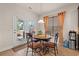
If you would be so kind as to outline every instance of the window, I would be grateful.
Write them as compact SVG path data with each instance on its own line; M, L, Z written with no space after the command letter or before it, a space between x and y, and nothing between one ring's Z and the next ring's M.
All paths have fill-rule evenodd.
M59 32L60 28L59 20L57 16L53 17L49 17L48 22L48 31L50 34L54 34L55 32Z

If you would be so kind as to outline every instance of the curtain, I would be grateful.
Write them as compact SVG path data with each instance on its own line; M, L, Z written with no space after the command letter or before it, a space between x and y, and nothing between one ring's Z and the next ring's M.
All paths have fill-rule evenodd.
M59 41L60 45L63 45L63 30L64 20L64 16L65 12L61 12L57 14L59 15L58 16L61 29L60 28L59 35Z
M62 13L58 13L59 21L60 22L60 26L63 26L64 22L64 12L60 12Z
M48 32L48 16L45 16L44 19L44 23L45 33Z

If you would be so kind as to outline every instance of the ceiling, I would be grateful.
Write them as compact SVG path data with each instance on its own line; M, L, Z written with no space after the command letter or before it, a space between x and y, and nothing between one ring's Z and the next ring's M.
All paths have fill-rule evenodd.
M72 3L22 3L24 4L20 3L22 4L19 3L18 5L25 8L27 10L29 10L38 14L42 14L43 13L52 11L58 9L56 8L60 8L71 4Z

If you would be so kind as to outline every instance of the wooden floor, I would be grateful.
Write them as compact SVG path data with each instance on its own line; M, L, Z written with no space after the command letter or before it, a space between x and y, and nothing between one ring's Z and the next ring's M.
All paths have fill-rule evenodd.
M20 50L26 48L26 44L19 46L12 49L7 50L2 52L0 52L0 56L15 56L15 53ZM60 54L62 55L60 56L79 56L79 51L72 50L67 48L63 48L59 47L58 49Z
M62 54L66 56L79 56L79 51L77 51L67 48L63 48L62 50Z
M14 56L16 52L22 49L26 48L26 44L24 44L19 46L18 46L8 50L1 52L0 51L0 56Z

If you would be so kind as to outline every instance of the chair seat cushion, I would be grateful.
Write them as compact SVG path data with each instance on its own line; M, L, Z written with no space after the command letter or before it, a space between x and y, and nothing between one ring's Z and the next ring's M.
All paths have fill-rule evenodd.
M44 45L50 48L54 48L55 47L55 43L51 42L46 42L48 43L44 43Z
M33 38L32 41L33 42L38 42L38 40Z
M29 42L31 43L27 44L27 47L34 48L38 48L42 46L43 45L39 43L41 42Z

